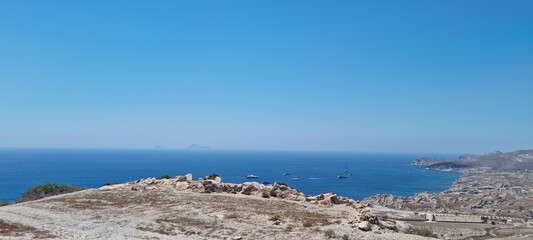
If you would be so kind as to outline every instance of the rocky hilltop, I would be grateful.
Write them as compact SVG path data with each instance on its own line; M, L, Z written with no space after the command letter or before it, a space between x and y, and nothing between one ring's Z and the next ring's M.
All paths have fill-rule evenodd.
M216 174L194 180L191 174L158 179L148 178L122 184L107 185L97 189L92 189L21 203L0 207L0 239L192 239L324 239L328 238L345 239L426 239L425 237L402 233L399 229L406 228L405 223L388 220L379 221L367 208L357 201L330 193L326 193L315 196L307 196L283 183L265 185L254 182L249 182L240 184L226 183Z
M174 190L201 193L224 193L254 196L264 198L276 198L290 201L307 202L328 207L335 205L345 205L353 208L355 213L354 218L350 221L357 226L370 226L377 223L377 218L371 215L358 201L331 193L325 193L315 196L308 196L284 183L277 183L266 185L255 182L246 182L241 184L231 183L224 183L218 174L214 174L195 180L192 179L192 173L187 175L160 179L152 178L142 179L132 182L121 184L107 185L100 188L100 190L118 190L135 191L158 190Z
M517 171L528 171L533 170L533 150L519 150L516 151L504 153L497 151L485 154L469 154L461 155L459 159L450 161L438 158L422 158L414 160L411 164L421 167L435 170L456 171L464 171L473 169L480 170L484 170Z

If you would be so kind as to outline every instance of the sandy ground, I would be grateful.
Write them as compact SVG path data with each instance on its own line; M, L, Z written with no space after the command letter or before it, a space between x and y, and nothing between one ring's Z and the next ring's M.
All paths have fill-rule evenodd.
M365 232L353 227L348 221L353 218L353 208L342 205L326 207L306 202L297 202L280 199L266 199L255 196L237 195L226 193L196 193L180 191L158 190L145 191L99 190L93 189L52 197L45 199L0 207L0 239L182 239L324 239L328 238L347 239L428 239L415 235L407 235L374 226L372 231Z

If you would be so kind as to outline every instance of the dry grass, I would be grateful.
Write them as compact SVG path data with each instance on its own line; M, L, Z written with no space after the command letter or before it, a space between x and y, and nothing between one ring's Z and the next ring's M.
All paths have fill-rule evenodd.
M283 218L287 222L298 223L314 226L323 226L332 224L329 220L331 216L315 211L310 211L298 204L284 201L276 201L270 200L269 204L265 204L264 200L260 198L236 198L232 196L227 196L215 194L209 195L205 195L201 198L187 194L181 194L179 198L174 198L166 192L154 191L139 192L125 191L118 191L114 194L110 194L103 191L91 193L81 198L78 196L68 196L58 199L45 199L41 201L44 203L55 203L59 202L66 207L79 210L100 210L104 211L107 209L128 209L133 206L145 209L152 209L164 212L173 207L178 205L182 207L202 209L207 207L225 212L226 219L234 219L246 217L247 216L237 216L237 212L247 213L248 217L264 215L271 219L279 220ZM275 212L283 212L283 216L272 214Z
M235 230L223 226L214 221L205 221L191 217L175 216L166 216L155 219L155 224L142 224L136 227L140 230L153 232L165 235L169 235L173 236L181 233L187 235L200 235L209 236L209 234L213 233L217 230L224 229L234 232Z
M1 220L0 221L0 236L18 237L23 236L29 234L33 235L33 238L49 238L54 237L52 234L46 231L36 229L36 228L16 223L11 223Z
M133 227L139 230L156 233L168 236L183 235L195 235L207 238L212 238L218 235L229 236L247 234L238 229L268 224L270 235L281 237L286 233L305 232L324 236L322 232L318 233L314 228L333 224L336 218L332 218L331 213L325 212L318 206L310 206L302 203L256 197L221 194L203 194L182 192L177 193L167 190L134 191L126 190L112 191L88 191L73 195L65 195L60 198L47 198L30 204L49 205L54 211L68 213L74 211L90 212L94 220L101 221L107 221L111 220L104 216L109 216L111 211L114 216L122 216L133 212L140 213L146 212L158 214L153 219L141 222ZM336 216L348 215L348 212L339 211ZM255 236L260 237L261 233L257 232L247 237ZM189 211L196 208L198 211ZM302 225L307 227L301 228Z

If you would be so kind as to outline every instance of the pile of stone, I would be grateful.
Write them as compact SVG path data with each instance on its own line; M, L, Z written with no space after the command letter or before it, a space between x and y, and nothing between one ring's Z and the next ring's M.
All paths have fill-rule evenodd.
M178 176L171 178L152 178L140 179L132 182L121 184L105 185L100 188L102 190L131 190L135 191L150 190L159 190L172 189L180 191L187 191L201 193L224 193L250 195L265 198L278 198L293 201L309 202L326 207L331 207L335 205L344 205L353 207L357 212L355 220L351 221L353 226L366 231L371 230L372 224L378 224L378 219L374 216L361 204L357 201L346 197L338 196L333 193L325 193L315 196L308 196L284 183L277 183L265 185L255 182L246 182L241 184L229 183L224 183L218 174L214 174L194 180L192 174L187 174L184 176Z
M101 190L122 189L127 189L137 191L144 190L167 189L174 189L182 191L188 191L202 193L226 193L250 195L259 196L264 198L268 198L272 197L296 201L305 201L307 196L295 189L290 187L283 183L277 183L265 185L255 182L247 182L240 184L222 182L222 180L217 174L213 174L206 177L195 180L192 179L192 174L188 174L184 176L177 176L173 178L164 178L160 179L152 178L141 179L131 182L123 184L106 185L100 188Z

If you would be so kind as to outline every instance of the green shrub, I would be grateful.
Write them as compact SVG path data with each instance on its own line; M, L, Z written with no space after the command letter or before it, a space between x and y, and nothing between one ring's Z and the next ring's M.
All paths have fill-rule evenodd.
M75 186L55 184L51 183L46 183L44 184L37 185L30 188L21 194L21 198L16 201L18 202L22 202L36 200L51 196L79 191L85 188Z
M310 221L306 221L303 223L303 227L308 227L306 228L311 227L313 226L313 223Z
M293 227L294 229L293 225L290 224L286 226L288 227L285 228L285 232L289 232L293 231Z
M280 221L281 219L282 218L278 215L274 215L276 216L273 216L268 220L273 221Z
M109 186L119 184L121 184L117 182L113 183L109 182L107 183L102 184L102 188L104 186Z
M411 226L404 231L407 234L411 234L428 237L436 238L437 236L437 235L433 233L433 232L430 228L424 227L415 227Z
M224 217L227 219L234 219L238 218L238 215L234 213L230 214L229 214Z
M221 177L217 174L212 173L214 174L212 174L208 176L207 175L205 179L208 180L214 180L218 177Z
M324 233L326 238L331 238L335 237L335 233L333 229L326 229Z
M350 239L348 235L346 234L345 233L342 237L343 240L349 240Z

